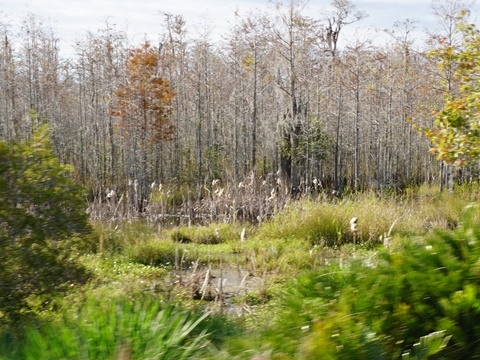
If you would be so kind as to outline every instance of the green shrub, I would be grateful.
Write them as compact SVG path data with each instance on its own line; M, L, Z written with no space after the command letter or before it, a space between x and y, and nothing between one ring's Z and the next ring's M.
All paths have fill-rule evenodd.
M79 238L90 231L86 209L86 195L83 188L75 184L69 176L72 167L59 163L52 150L46 128L34 132L31 142L22 143L7 143L0 140L0 245L2 250L0 254L0 312L4 316L3 320L14 317L30 309L33 297L41 296L44 303L48 303L48 298L55 295L60 290L64 290L84 280L87 275L83 267L74 261L68 240L74 236Z

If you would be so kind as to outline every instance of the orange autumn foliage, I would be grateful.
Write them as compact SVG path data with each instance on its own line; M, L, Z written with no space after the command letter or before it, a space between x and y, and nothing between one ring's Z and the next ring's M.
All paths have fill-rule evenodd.
M170 117L173 110L172 103L175 93L171 90L169 82L158 75L159 65L158 53L151 47L149 43L145 42L144 46L130 51L127 58L126 75L126 82L118 86L115 92L116 102L111 109L111 114L120 118L118 126L124 130L125 137L140 136L142 140L147 140L154 143L172 139L175 128L171 123Z

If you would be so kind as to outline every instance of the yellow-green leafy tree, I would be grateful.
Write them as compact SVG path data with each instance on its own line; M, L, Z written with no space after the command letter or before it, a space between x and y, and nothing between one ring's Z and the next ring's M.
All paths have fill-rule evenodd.
M449 68L454 70L454 81L458 84L458 88L445 94L443 108L434 112L435 119L434 126L430 128L421 128L432 143L431 151L440 161L457 166L462 166L479 159L480 153L480 31L472 24L460 24L459 29L463 39L461 47L457 49L452 44L431 52L430 56L439 59L438 66L442 69Z

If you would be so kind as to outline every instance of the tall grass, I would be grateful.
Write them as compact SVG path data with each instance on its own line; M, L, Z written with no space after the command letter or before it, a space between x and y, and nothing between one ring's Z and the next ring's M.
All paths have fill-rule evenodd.
M188 313L170 305L163 305L157 300L152 298L138 300L133 303L125 300L90 303L74 318L68 318L36 328L27 329L25 341L17 352L21 352L21 358L28 360L49 359L53 360L58 359L140 359L182 359L195 358L207 350L209 343L209 336L206 323L208 313ZM4 349L5 343L0 343L0 354Z
M270 221L261 225L257 235L259 239L267 238L307 240L312 244L331 246L339 246L353 241L353 234L350 229L350 220L354 217L358 218L358 226L357 241L374 246L380 244L379 237L391 232L403 236L425 235L435 228L454 228L459 224L463 209L470 203L479 200L480 194L475 187L459 187L454 193L440 192L438 188L430 188L423 187L409 191L404 194L385 197L372 192L363 193L347 196L335 202L325 201L306 200L295 202L278 214Z
M479 200L480 194L478 187L472 186L458 186L454 192L442 192L436 187L422 187L408 190L402 194L386 196L378 193L370 192L349 195L335 201L328 200L322 197L314 198L307 197L296 201L289 202L282 210L268 220L263 219L256 228L246 224L249 237L261 242L265 239L295 239L299 241L307 241L312 245L331 246L340 246L353 241L353 234L350 229L350 219L358 217L358 231L355 236L358 242L372 246L379 244L379 238L390 232L401 236L424 235L436 228L455 228L459 224L462 210L467 204ZM140 221L131 223L117 224L98 224L91 240L91 250L116 253L160 239L169 239L175 243L182 244L192 243L200 244L238 243L243 224L211 223L204 226L183 226L163 229L149 223Z
M158 236L158 229L154 226L144 221L136 221L132 222L115 223L109 222L94 222L93 231L84 245L84 251L92 253L105 253L109 255L113 255L121 253L130 246L135 246Z
M340 246L353 241L353 234L350 228L350 220L358 217L358 226L357 241L371 245L377 245L379 237L388 232L393 223L404 214L406 210L399 207L394 200L381 199L374 195L366 195L361 197L347 198L335 203L329 202L320 203L313 201L304 201L296 203L277 216L270 222L261 227L258 234L258 238L281 238L296 239L300 241L307 240L311 245L332 246Z

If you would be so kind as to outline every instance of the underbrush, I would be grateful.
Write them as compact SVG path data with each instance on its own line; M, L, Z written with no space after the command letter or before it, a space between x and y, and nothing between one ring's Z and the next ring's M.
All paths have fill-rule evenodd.
M474 220L478 215L478 206L467 207L462 218L462 224L454 231L438 230L426 237L411 238L399 244L396 251L383 250L378 253L374 263L365 263L362 259L352 260L343 266L338 263L308 272L291 281L280 302L273 320L258 329L258 333L239 342L234 340L238 354L256 349L257 354L267 354L269 359L389 359L407 358L424 359L430 358L461 359L474 358L480 354L479 336L480 306L479 264L480 250L480 225Z
M371 263L377 248L387 244L394 250L405 239L431 234L435 228L451 229L461 224L462 209L472 200L479 198L474 188L467 190L463 188L453 193L441 193L438 189L424 187L393 196L386 196L373 193L363 193L329 201L306 199L294 202L267 222L254 226L247 224L214 224L192 227L184 226L161 230L144 222L115 225L102 224L97 228L98 244L96 251L103 254L105 258L120 256L124 261L154 269L164 269L164 283L174 283L174 293L181 294L182 301L191 300L200 289L211 283L217 295L222 292L217 283L223 279L212 280L212 269L225 269L242 273L235 279L237 289L232 296L269 298L271 292L267 288L276 284L281 284L300 273L335 263L348 263L353 259L361 258L365 263ZM250 286L251 293L242 292L245 273L263 286ZM155 289L166 286L157 280L145 282ZM352 233L350 221L353 217L358 219L357 231ZM473 221L478 221L478 214L473 214ZM134 285L139 282L128 281Z
M214 346L219 332L230 334L235 331L235 325L227 320L201 310L187 311L178 306L164 303L153 297L141 297L134 301L124 300L115 300L97 301L88 303L78 312L54 321L27 328L21 341L14 344L8 344L10 336L4 333L0 340L0 357L5 358L33 360L44 359L160 359L206 358L210 352L215 350Z
M370 193L352 195L330 201L308 198L293 202L269 220L256 225L215 223L206 226L165 228L145 222L95 224L93 235L83 244L75 243L75 250L91 276L88 283L72 287L70 293L46 306L38 300L37 325L11 334L4 328L0 340L0 358L42 358L47 350L46 342L59 349L56 353L75 358L101 358L132 359L155 353L153 337L162 337L148 313L164 311L151 304L181 304L181 313L173 312L167 317L181 319L182 329L196 324L177 348L185 350L193 343L199 352L184 354L199 359L318 359L356 359L427 358L425 354L452 359L463 359L480 352L477 348L480 318L479 265L480 211L474 203L479 200L478 189L461 187L450 193L424 187L393 196ZM144 344L142 350L126 335L129 331ZM21 339L18 346L11 344L12 335ZM354 232L349 221L359 218ZM182 358L182 352L172 356L158 358ZM204 318L205 308L214 312ZM207 329L204 322L216 325ZM106 319L114 324L101 325ZM133 314L143 313L143 320Z

